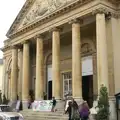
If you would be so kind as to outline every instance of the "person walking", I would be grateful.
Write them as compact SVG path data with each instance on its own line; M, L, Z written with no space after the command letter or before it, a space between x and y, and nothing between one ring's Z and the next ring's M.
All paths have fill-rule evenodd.
M69 119L67 120L71 120L72 107L71 100L68 104L68 107L66 111L65 110L65 114L68 113L69 115Z
M78 110L78 106L77 102L73 99L72 100L71 107L72 107L71 111L72 109L71 114L71 120L80 120L79 111Z
M89 107L86 101L84 101L80 107L79 110L79 112L81 120L88 120L89 118L90 110L89 112Z
M53 99L52 104L52 108L51 112L55 112L55 109L57 101L56 100L54 96Z

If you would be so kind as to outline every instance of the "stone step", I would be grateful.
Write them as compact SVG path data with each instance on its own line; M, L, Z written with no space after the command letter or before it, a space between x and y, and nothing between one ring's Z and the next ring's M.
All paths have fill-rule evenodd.
M21 114L30 115L59 115L57 116L63 115L64 112L58 113L60 112L21 112Z
M63 110L55 112L38 112L31 110L25 110L20 112L24 117L25 120L34 120L32 119L41 120L68 120L68 115L62 114L65 112Z

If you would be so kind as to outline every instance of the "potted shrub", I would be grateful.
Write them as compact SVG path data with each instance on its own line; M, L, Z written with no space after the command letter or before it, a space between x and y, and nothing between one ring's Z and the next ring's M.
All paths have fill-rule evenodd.
M108 96L107 87L106 88L103 84L100 89L100 93L98 103L97 109L98 108L97 116L97 120L109 120L109 100Z

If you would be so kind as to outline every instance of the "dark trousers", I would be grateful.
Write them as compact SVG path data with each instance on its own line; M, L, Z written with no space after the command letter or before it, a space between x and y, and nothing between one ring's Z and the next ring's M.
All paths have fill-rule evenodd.
M73 120L71 118L71 114L69 114L69 119L67 120Z

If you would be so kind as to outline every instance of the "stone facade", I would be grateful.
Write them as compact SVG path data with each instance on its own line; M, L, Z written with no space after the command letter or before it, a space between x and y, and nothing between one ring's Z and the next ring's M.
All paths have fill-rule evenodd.
M52 95L56 97L59 100L64 99L63 92L63 73L70 71L72 75L72 95L75 99L80 100L83 98L82 79L82 58L88 56L92 56L93 72L93 83L91 84L93 91L94 101L96 100L94 96L98 96L101 84L104 84L108 89L110 100L113 108L115 104L114 95L120 91L119 80L120 76L119 71L120 58L118 54L120 47L119 41L120 13L119 9L120 9L119 1L115 0L64 0L64 2L61 0L27 0L25 4L12 25L7 34L8 39L4 43L4 48L2 49L4 52L4 87L7 88L3 91L6 95L11 101L15 101L18 95L25 102L27 102L29 98L29 90L33 89L35 93L35 100L43 100L43 92L48 92L47 83L48 80L47 75L47 69L48 65L52 65ZM116 120L113 111L111 115L112 120Z

